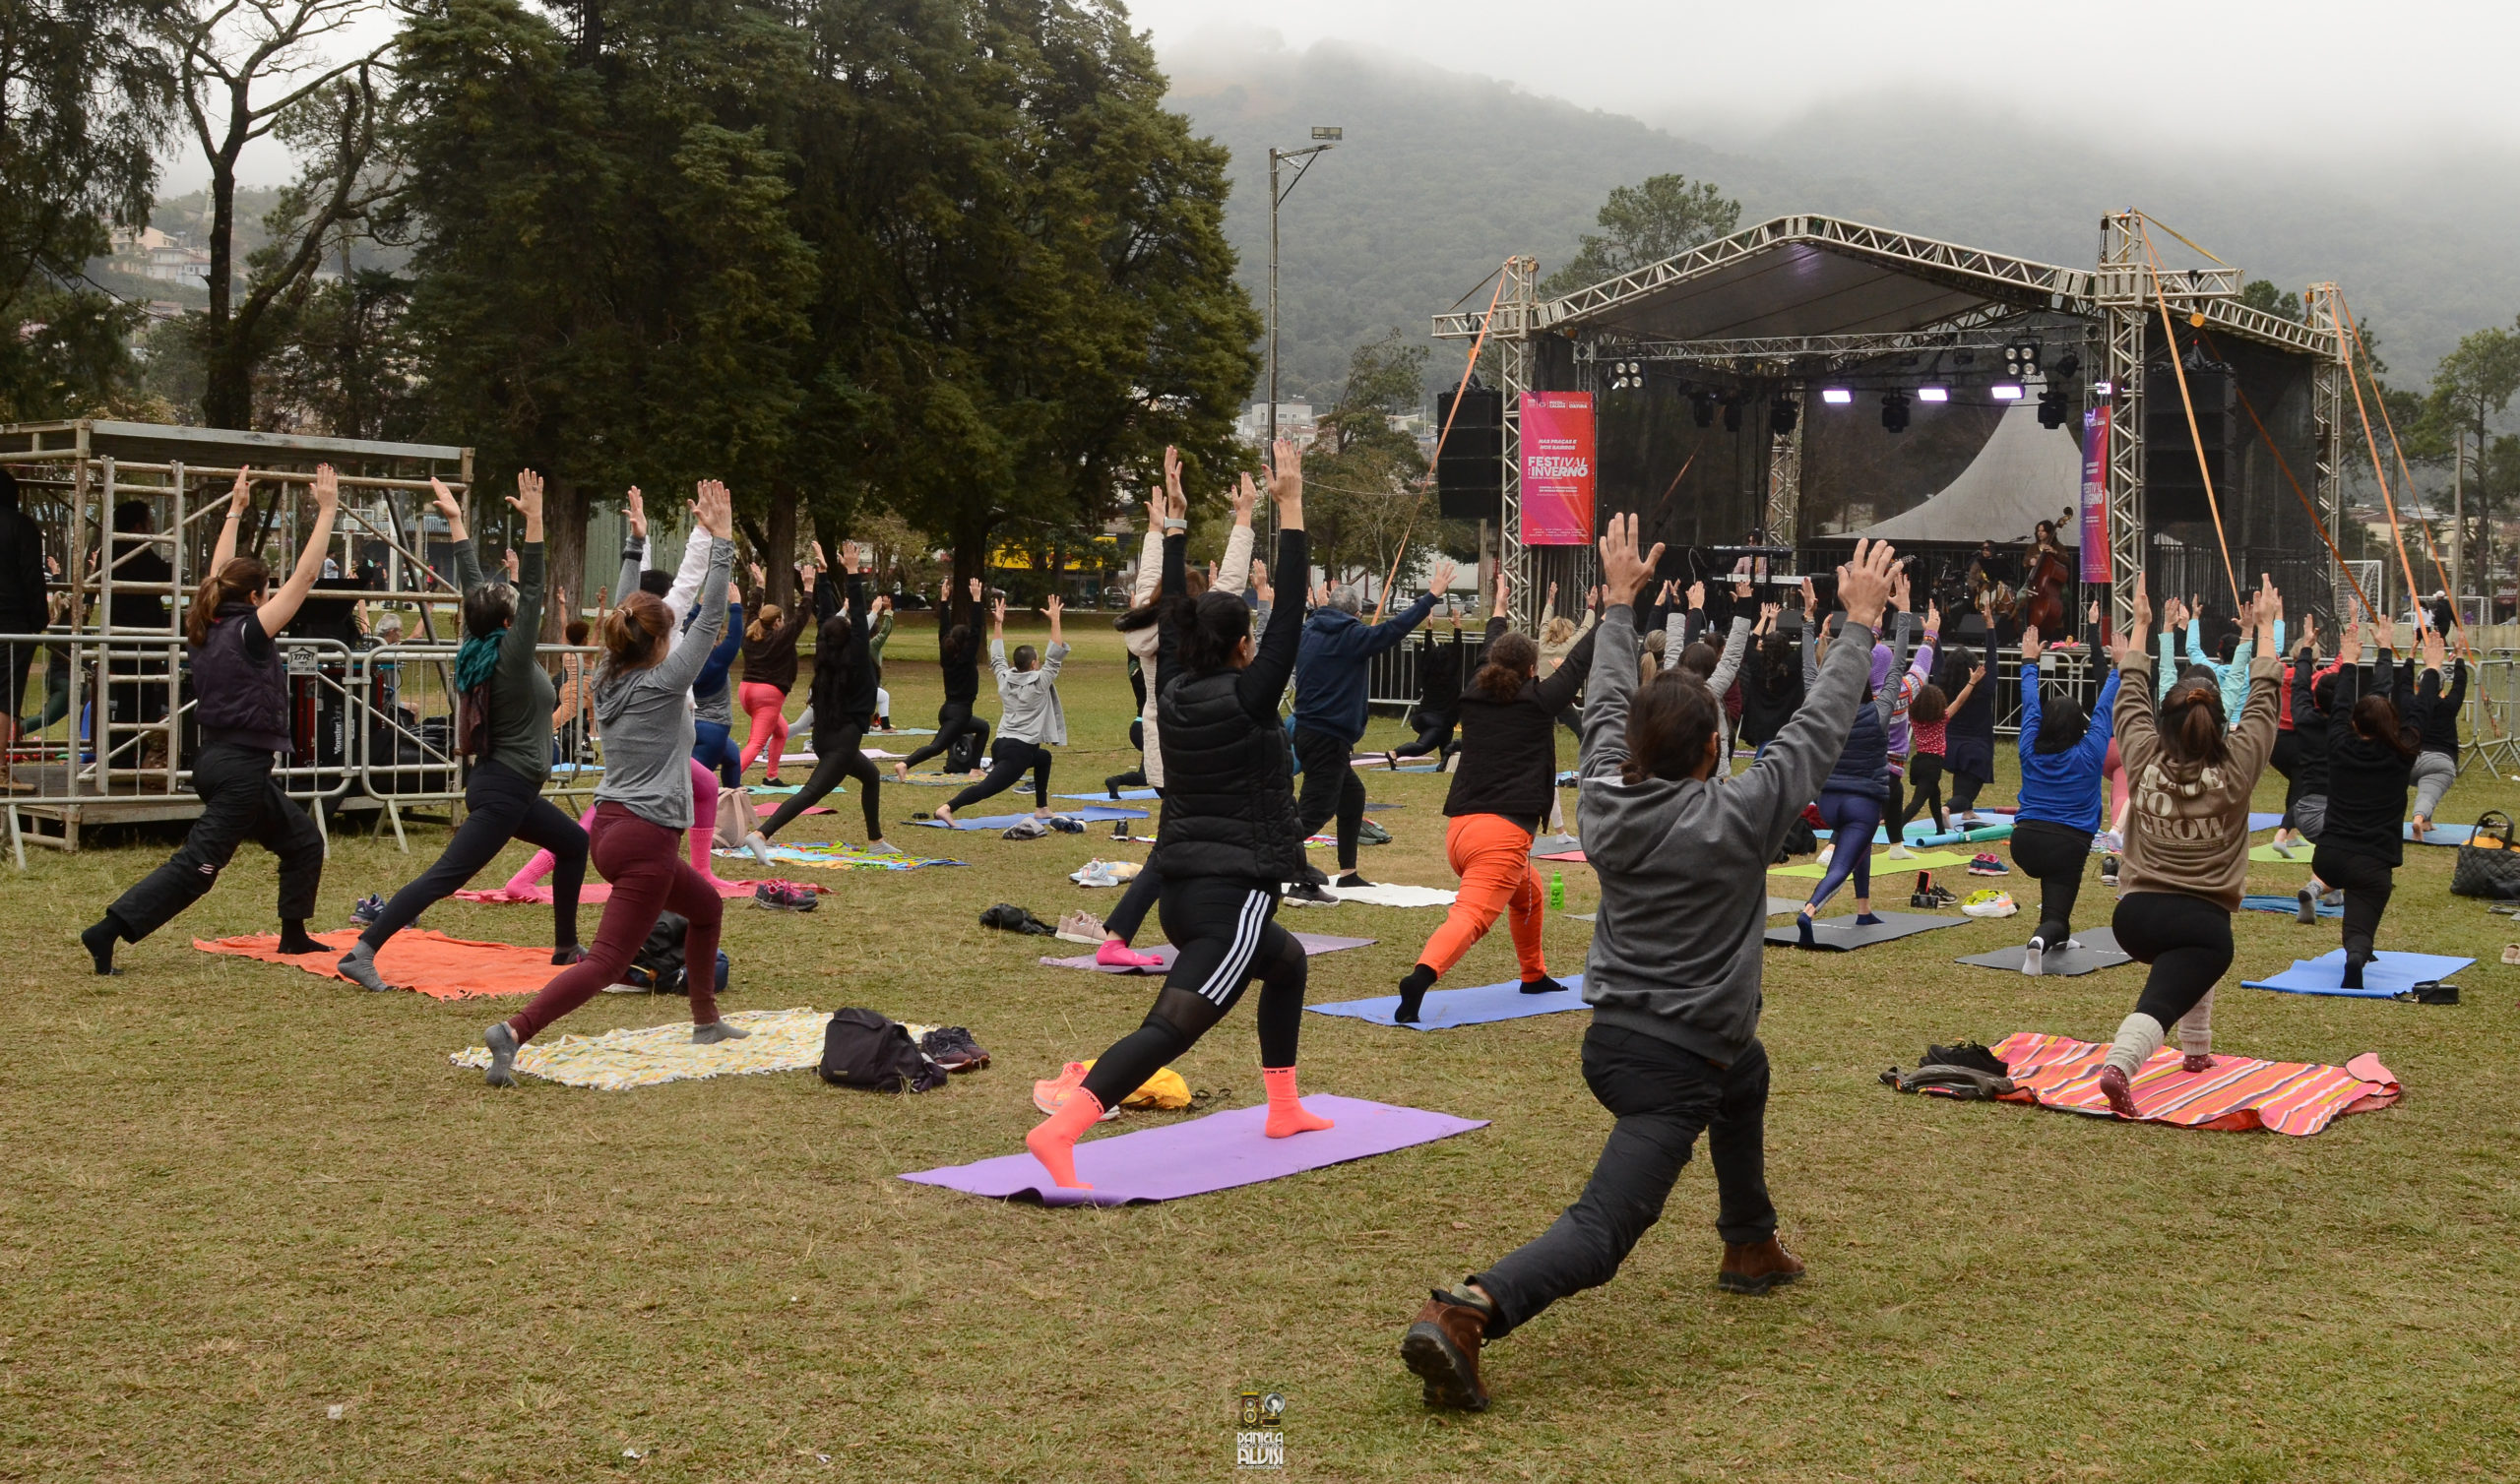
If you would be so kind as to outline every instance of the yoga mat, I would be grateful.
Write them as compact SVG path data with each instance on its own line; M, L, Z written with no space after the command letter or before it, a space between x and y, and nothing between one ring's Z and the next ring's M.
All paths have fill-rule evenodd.
M867 731L864 735L871 736L931 736L937 734L934 728L907 727L892 727Z
M2217 1053L2213 1070L2190 1075L2182 1070L2182 1054L2173 1045L2158 1050L2131 1082L2140 1121L2158 1121L2180 1127L2227 1131L2262 1129L2297 1137L2314 1135L2340 1115L2383 1108L2396 1101L2402 1090L2392 1073L2371 1053L2359 1054L2344 1066L2271 1062ZM2006 1100L2111 1118L2096 1080L2110 1046L2023 1031L1991 1048L2020 1089Z
M2252 833L2276 828L2281 824L2283 816L2279 813L2251 812L2248 817L2247 832Z
M2409 821L2402 826L2402 838L2408 842L2439 847L2453 847L2467 843L2474 835L2474 825L2455 825L2436 822L2427 835L2420 839L2415 835L2413 824Z
M2307 868L2311 863L2314 846L2304 839L2292 845L2293 854L2289 857L2279 854L2271 844L2254 846L2248 851L2247 860L2256 863L2298 866Z
M1054 793L1053 798L1094 802L1109 802L1113 798L1111 794L1107 790L1094 793ZM1116 797L1120 800L1152 800L1161 796L1153 787L1121 789Z
M554 895L546 884L536 884L514 891L505 886L483 890L461 890L451 894L453 897L479 904L551 905ZM726 899L749 898L762 882L754 880L732 881L713 877L721 898ZM609 899L609 884L589 880L581 887L580 905L598 904ZM747 861L754 860L748 851L720 849L713 854ZM786 884L820 893L828 893L830 889L812 883L787 882Z
M1421 1005L1421 1020L1404 1025L1392 1018L1400 1003L1398 995L1307 1006L1306 1010L1323 1015L1357 1019L1382 1025L1421 1031L1437 1030L1585 1009L1581 993L1583 974L1563 978L1564 989L1543 995L1523 995L1519 980L1458 989L1429 991Z
M1767 897L1766 901L1766 911L1768 916L1798 912L1803 904L1803 899ZM1596 922L1598 913L1580 913L1564 914L1568 920Z
M779 760L782 766L792 764L814 765L818 763L817 755L810 751L798 753L783 753ZM881 760L894 760L906 758L905 754L894 753L884 749L871 747L861 747L860 752L866 758Z
M1379 753L1353 757L1350 766L1356 771L1379 769L1390 771L1387 760ZM1396 771L1402 773L1434 773L1440 771L1440 766L1430 761L1422 763L1420 759L1414 758L1408 760Z
M1985 840L2001 840L2010 838L2015 827L2010 823L1987 824L1973 828L1937 832L1930 820L1920 819L1909 822L1903 834L1903 842L1909 844L1945 845ZM1888 827L1884 825L1875 830L1873 842L1882 845L1890 843ZM1822 829L1814 831L1814 837L1825 840L1834 838L1834 832Z
M1909 871L1966 867L1972 857L1948 852L1930 850L1913 854L1907 860L1892 860L1884 852L1872 855L1872 873L1875 877ZM1825 874L1825 867L1815 862L1786 867L1772 867L1769 874L1817 880Z
M721 1019L751 1033L747 1038L703 1045L690 1042L691 1021L618 1029L592 1036L562 1035L527 1043L515 1057L515 1070L546 1081L598 1090L624 1090L676 1081L812 1069L820 1063L830 1012L802 1007L780 1011L730 1012ZM476 1044L451 1054L449 1061L462 1068L486 1069L490 1055L485 1047ZM933 1027L907 1025L914 1041Z
M1032 816L1028 814L1009 814L995 816L959 818L951 823L932 819L903 822L925 827L970 831L1002 830ZM1101 806L1057 811L1076 821L1092 823L1148 818L1146 810Z
M1324 889L1342 902L1353 902L1398 908L1448 907L1454 902L1456 892L1449 890L1381 883L1359 888L1342 887L1334 884Z
M891 871L911 871L932 866L965 866L967 862L943 858L916 857L900 852L875 852L842 842L771 842L769 849L774 861L825 869L867 869ZM737 860L753 860L750 850L721 847L713 852L717 856ZM831 889L815 886L814 891L827 892Z
M2476 963L2471 958L2380 951L2365 967L2363 989L2348 989L2341 986L2345 955L2341 947L2312 960L2296 960L2288 970L2262 979L2243 980L2244 986L2300 994L2387 999L2421 981L2447 979Z
M1098 964L1093 954L1068 957L1042 957L1039 961L1045 965L1088 970L1116 975L1136 974L1159 975L1167 972L1177 952L1168 944L1159 944L1138 951L1157 959L1156 963L1141 967L1107 966ZM1371 945L1378 940L1296 933L1294 937L1308 958Z
M1877 924L1858 926L1855 914L1814 921L1815 950L1835 953L1852 951L1924 932L1965 924L1972 919L1885 911ZM1798 947L1800 942L1795 925L1768 928L1764 941L1772 946Z
M1536 837L1529 852L1534 858L1583 860L1583 855L1579 841L1573 836L1560 833Z
M2131 957L2116 945L2111 928L2087 928L2076 935L2080 948L2048 951L2044 957L2044 976L2067 977L2078 976L2132 962ZM2026 958L2026 941L2023 947L1959 958L1956 961L2020 974Z
M1030 1153L1004 1155L971 1164L904 1174L901 1179L999 1199L1033 1199L1049 1206L1114 1206L1157 1202L1239 1187L1429 1143L1485 1126L1485 1121L1318 1092L1304 1098L1306 1109L1335 1121L1335 1128L1274 1140L1264 1137L1265 1107L1239 1108L1077 1144L1075 1171L1093 1190L1059 1188Z
M377 970L392 985L408 987L437 1000L536 993L562 970L550 962L551 949L452 938L432 930L407 929L393 937L378 954ZM278 934L251 935L215 940L194 940L194 948L207 953L239 957L290 966L311 974L346 982L334 966L359 935L357 927L312 935L327 946L326 953L295 956L278 954Z
M1583 850L1577 848L1537 855L1532 858L1548 861L1590 864Z
M2243 909L2282 913L2289 916L2298 916L2298 897L2268 895L2251 895L2242 897L2240 904ZM2341 918L2343 914L2342 904L2332 905L2321 902L2316 905L2315 915L2324 918Z

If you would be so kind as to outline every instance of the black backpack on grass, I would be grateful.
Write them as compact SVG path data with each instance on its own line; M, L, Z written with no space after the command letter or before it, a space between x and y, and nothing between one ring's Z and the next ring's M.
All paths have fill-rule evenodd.
M922 1092L944 1084L948 1077L944 1069L924 1055L902 1024L867 1009L845 1008L836 1012L826 1026L825 1047L816 1071L827 1083L892 1092Z

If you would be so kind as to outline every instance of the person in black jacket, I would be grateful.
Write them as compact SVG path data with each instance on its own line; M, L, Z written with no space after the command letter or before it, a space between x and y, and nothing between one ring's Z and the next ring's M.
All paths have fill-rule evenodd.
M1555 713L1570 703L1590 674L1597 628L1585 634L1560 666L1545 679L1538 678L1539 649L1528 637L1507 631L1507 581L1499 571L1495 612L1488 623L1478 671L1459 699L1465 760L1452 780L1446 803L1448 857L1462 884L1445 921L1428 940L1411 973L1400 981L1396 1021L1416 1022L1426 991L1505 915L1509 917L1525 994L1550 993L1564 987L1547 974L1543 949L1544 892L1529 852L1555 797Z
M45 561L40 527L20 510L20 492L15 476L0 467L0 633L36 634L46 629L49 621ZM30 644L0 644L0 665L4 665L8 689L4 706L0 706L0 741L16 741L19 711L35 660L43 646ZM0 760L0 771L5 771L5 760Z
M1277 603L1255 647L1250 631L1251 611L1237 595L1212 589L1193 602L1181 595L1185 534L1165 538L1163 591L1175 597L1162 621L1159 708L1166 791L1156 850L1165 863L1160 921L1177 956L1143 1025L1111 1046L1080 1078L1037 1087L1036 1100L1050 1115L1027 1135L1026 1145L1061 1188L1090 1188L1076 1176L1074 1144L1083 1132L1162 1067L1182 1055L1233 1006L1255 973L1261 977L1258 1028L1268 1105L1266 1136L1281 1138L1333 1126L1302 1108L1296 1091L1295 1059L1306 978L1304 950L1274 918L1282 883L1294 878L1301 864L1302 841L1279 705L1293 667L1304 618L1299 602ZM1279 523L1277 572L1299 578L1310 567L1303 526L1299 445L1279 440L1271 482Z
M884 838L880 814L881 774L860 747L876 703L875 671L866 647L870 603L864 555L853 541L842 542L842 569L847 581L847 612L841 612L834 583L818 580L813 594L820 625L812 691L815 772L746 842L765 855L767 839L834 790L845 777L858 780L867 850L880 852L894 849Z
M165 863L125 893L81 937L99 976L117 973L112 960L117 941L139 943L209 892L240 843L250 837L279 857L280 953L293 955L325 952L326 946L305 933L320 889L325 843L315 824L271 775L280 756L293 750L286 677L276 638L295 616L322 570L338 506L338 478L331 465L319 465L312 483L317 515L293 571L277 591L269 591L271 575L259 556L237 555L239 526L250 500L250 470L239 468L206 579L197 588L185 623L203 745L193 760L191 785L203 803L184 843Z
M2412 813L2412 828L2419 840L2430 834L2439 800L2458 774L2458 721L2465 701L2469 667L2464 659L2450 659L2451 674L2445 694L2425 712L2421 749L2413 770L2415 797ZM2436 637L2443 632L2437 624L2432 632Z
M970 757L979 758L989 735L989 721L972 714L977 698L980 645L971 623L954 620L950 578L941 588L938 605L939 659L944 685L944 699L937 713L938 725L935 739L895 765L896 780L906 780L912 768L931 758L947 754L963 736L972 736ZM979 606L983 589L980 578L969 579L969 591L975 611Z
M2393 680L2392 692L2360 695L2330 727L2328 804L2312 862L2314 881L2345 891L2342 946L2346 955L2342 988L2362 989L2364 968L2373 957L2376 930L2393 891L2394 873L2403 860L2402 827L2412 772L2430 711L2440 702L2441 638L2428 630L2422 640L2425 669L2419 689L2410 696L2407 671L2383 661L2381 674Z
M1466 653L1459 617L1455 610L1449 642L1439 642L1431 631L1421 635L1416 657L1418 697L1411 722L1418 735L1410 742L1386 753L1386 765L1396 770L1399 758L1437 754L1440 765L1450 762L1462 700Z

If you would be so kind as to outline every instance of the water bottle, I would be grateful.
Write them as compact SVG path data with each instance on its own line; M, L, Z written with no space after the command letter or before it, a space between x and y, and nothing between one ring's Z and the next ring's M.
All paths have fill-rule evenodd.
M1550 910L1563 910L1565 898L1562 869L1553 869L1547 890L1547 904Z

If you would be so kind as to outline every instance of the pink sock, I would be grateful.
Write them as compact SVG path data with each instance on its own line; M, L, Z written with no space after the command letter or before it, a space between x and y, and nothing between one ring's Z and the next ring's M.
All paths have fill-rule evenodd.
M1277 1069L1262 1069L1268 1111L1264 1132L1269 1139L1286 1138L1299 1133L1332 1129L1335 1121L1312 1114L1303 1108L1297 1095L1295 1068L1288 1067Z
M690 761L693 806L693 825L689 835L690 857L693 869L713 881L717 880L711 866L720 788L719 781L713 770L694 759Z
M556 869L556 858L547 850L539 850L504 886L508 892L523 894L537 886ZM579 823L581 830L590 831L595 818L595 808L591 806L582 816Z

